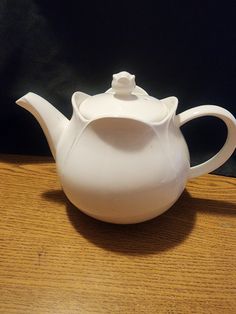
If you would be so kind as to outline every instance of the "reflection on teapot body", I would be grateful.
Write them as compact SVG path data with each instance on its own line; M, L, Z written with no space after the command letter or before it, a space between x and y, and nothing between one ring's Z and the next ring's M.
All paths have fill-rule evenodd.
M200 106L176 115L178 99L174 97L170 97L160 100L151 97L141 88L135 85L135 77L127 72L121 72L113 76L112 87L106 93L92 96L79 92L74 93L72 97L73 113L70 121L49 103L39 96L33 93L28 93L16 102L32 113L38 121L43 129L56 162L58 172L63 189L72 203L82 211L97 219L108 222L125 224L141 222L156 217L171 207L184 190L187 180L212 171L225 162L233 152L236 146L236 121L230 112L220 107L211 105ZM195 118L209 115L218 117L224 121L228 129L228 136L225 144L218 154L206 162L194 167L190 167L188 148L180 129L183 124Z

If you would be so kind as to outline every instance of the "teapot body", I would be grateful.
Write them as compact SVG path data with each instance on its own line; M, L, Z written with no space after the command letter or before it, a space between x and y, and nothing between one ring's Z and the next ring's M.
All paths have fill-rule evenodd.
M187 180L190 167L188 148L173 115L168 120L158 124L151 124L128 118L105 117L96 119L84 126L78 127L81 122L74 115L58 146L57 157L57 167L63 189L65 193L72 203L82 211L90 216L103 221L122 224L137 223L153 218L161 214L173 205L183 191Z

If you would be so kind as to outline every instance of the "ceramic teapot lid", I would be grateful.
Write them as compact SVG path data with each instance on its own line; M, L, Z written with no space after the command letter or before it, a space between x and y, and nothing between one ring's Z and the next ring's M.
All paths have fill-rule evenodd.
M124 71L113 75L112 86L106 93L100 94L86 98L81 104L79 108L80 112L86 119L90 120L101 117L124 117L136 119L149 122L158 122L164 119L168 113L168 109L164 103L157 99L148 95L144 90L135 84L135 76L127 72Z

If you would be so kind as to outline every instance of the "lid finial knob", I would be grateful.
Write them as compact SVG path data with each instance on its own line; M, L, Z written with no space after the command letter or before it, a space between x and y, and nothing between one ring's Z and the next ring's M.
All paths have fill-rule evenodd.
M114 91L115 95L120 95L122 96L129 95L132 93L136 86L135 79L135 75L133 75L125 71L123 71L113 75L112 86L112 90Z

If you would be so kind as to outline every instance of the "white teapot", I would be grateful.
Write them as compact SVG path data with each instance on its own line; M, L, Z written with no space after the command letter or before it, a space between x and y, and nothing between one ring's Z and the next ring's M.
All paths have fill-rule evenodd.
M212 171L224 163L234 151L236 146L236 121L232 114L223 108L212 105L204 105L190 109L176 116L178 100L175 96L159 100L150 96L141 88L135 85L135 76L123 71L117 74L113 75L112 86L107 92L93 96L80 92L74 93L72 97L73 114L70 121L48 102L39 96L30 92L15 102L31 112L39 122L47 138L51 150L56 162L58 174L64 191L70 201L83 212L97 219L108 222L121 224L138 223L155 217L161 214L173 205L184 190L187 180ZM228 134L226 142L222 149L211 159L197 166L190 167L188 147L180 130L181 126L190 120L203 116L214 116L223 120L227 126Z

